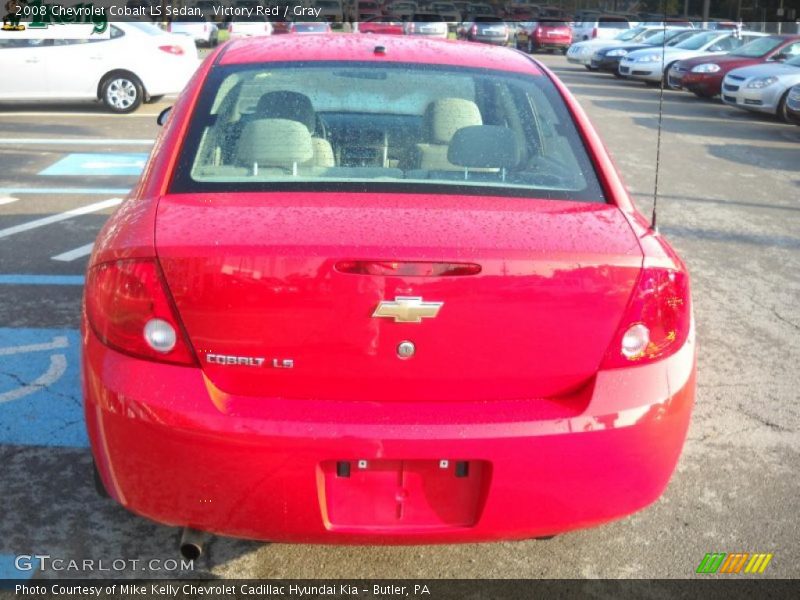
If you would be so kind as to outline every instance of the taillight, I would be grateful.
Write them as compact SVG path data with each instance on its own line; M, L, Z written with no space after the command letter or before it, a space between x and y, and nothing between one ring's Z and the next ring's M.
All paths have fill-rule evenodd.
M174 45L162 45L157 48L162 51L175 55L183 55L184 51L182 47Z
M596 38L598 34L598 30L595 26L595 28L593 28L591 36L592 38Z
M683 272L660 267L643 269L637 282L636 288L630 299L625 315L607 353L601 369L616 368L651 362L669 356L682 347L688 336L691 325L691 308L688 276Z
M196 361L171 301L167 294L158 266L154 259L124 259L95 266L88 272L85 291L85 302L88 322L95 333L104 344L123 353L150 360L186 365L195 365Z

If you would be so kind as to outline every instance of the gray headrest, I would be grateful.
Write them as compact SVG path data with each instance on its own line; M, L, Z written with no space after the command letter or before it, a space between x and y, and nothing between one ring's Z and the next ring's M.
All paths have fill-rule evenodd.
M483 123L479 108L473 101L457 98L444 98L432 102L427 106L425 114L425 123L431 143L448 144L457 130L467 126L478 125Z
M521 153L517 138L509 128L490 125L481 125L461 128L455 133L448 147L448 161L456 165L468 168L504 168L508 169L516 167L521 159Z
M255 111L256 118L286 119L303 122L312 133L316 127L316 115L309 97L301 93L290 91L274 91L263 94L258 101Z
M238 143L237 154L240 163L248 166L254 163L266 167L290 167L295 163L300 164L310 160L313 156L312 136L305 125L297 121L285 119L257 119L246 123Z

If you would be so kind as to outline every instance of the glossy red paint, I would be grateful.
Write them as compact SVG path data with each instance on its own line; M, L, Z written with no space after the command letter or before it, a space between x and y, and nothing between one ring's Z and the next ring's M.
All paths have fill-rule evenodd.
M788 46L800 41L800 36L785 35L773 37L784 39L782 43L778 44L774 49L758 57L752 58L737 56L735 52L728 55L700 57L680 61L680 66L686 70L681 75L680 86L699 96L710 98L720 94L722 82L726 74L734 69L772 61ZM719 71L712 73L698 73L692 72L693 68L702 64L713 64L719 66Z
M328 543L442 543L538 537L594 525L634 512L656 500L666 487L680 454L695 397L695 340L692 326L684 343L665 357L621 367L601 367L619 330L631 316L629 301L644 266L686 273L682 261L633 206L601 142L582 110L563 85L554 79L585 141L609 204L507 198L444 196L431 200L415 194L167 194L177 151L191 118L200 85L215 62L314 60L321 52L342 60L388 60L468 65L554 77L546 68L511 50L436 41L341 35L228 44L208 57L178 101L136 189L101 230L88 269L121 259L157 260L165 289L200 366L185 366L141 358L103 343L83 316L83 380L87 426L100 476L112 496L130 510L161 523L256 539ZM369 317L377 302L400 295L442 298L445 304L436 320L413 325ZM335 265L386 258L411 266L392 274L351 272ZM239 357L257 354L270 361L267 368L221 367L208 354ZM446 276L429 276L420 263L477 264L482 268ZM403 339L414 339L419 351L412 361L398 361L394 351ZM387 47L387 56L372 53L376 41ZM285 359L295 360L303 368L283 369ZM349 465L349 477L337 472L342 461Z

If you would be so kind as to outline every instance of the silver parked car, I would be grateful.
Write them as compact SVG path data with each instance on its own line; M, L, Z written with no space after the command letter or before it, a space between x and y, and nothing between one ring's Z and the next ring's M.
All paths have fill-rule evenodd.
M500 17L478 16L473 21L462 24L463 37L470 41L501 45L507 45L511 38L511 29Z
M415 35L438 38L447 39L448 35L448 24L441 15L433 13L415 13L410 20L404 24L404 33L407 35Z
M771 114L788 121L789 117L787 113L787 101L791 87L800 83L800 55L782 63L765 63L732 70L724 77L722 85L722 99L724 103L742 109Z

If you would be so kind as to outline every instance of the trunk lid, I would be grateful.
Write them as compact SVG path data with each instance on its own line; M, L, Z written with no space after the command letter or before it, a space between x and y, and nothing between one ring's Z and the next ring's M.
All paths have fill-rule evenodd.
M591 382L621 319L641 266L642 254L637 240L620 211L612 205L507 198L407 195L282 193L242 194L176 195L161 198L156 225L156 248L168 286L206 376L223 392L253 396L363 401L415 401L487 400L559 396ZM373 316L380 303L406 297L443 303L437 314L415 323ZM417 350L411 359L398 358L398 345L410 340ZM480 274L457 268L436 273L442 264L480 265ZM367 274L352 268L354 260L379 265Z

